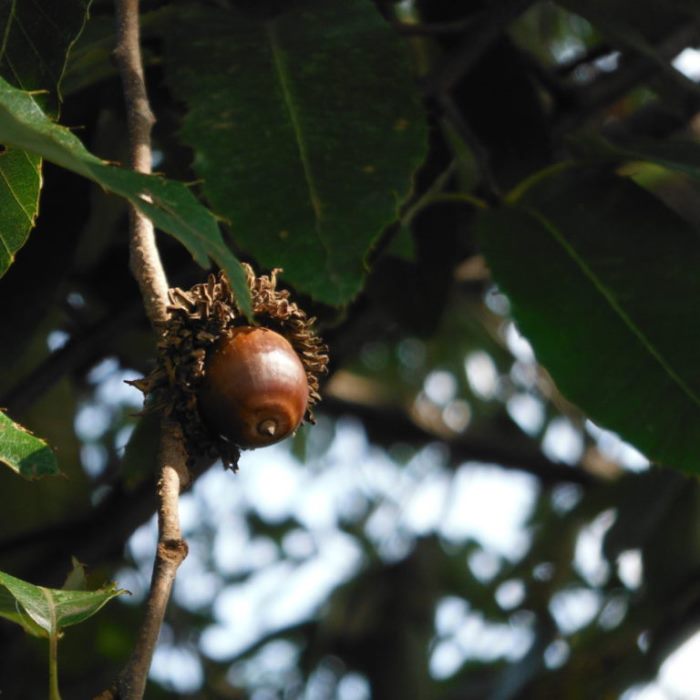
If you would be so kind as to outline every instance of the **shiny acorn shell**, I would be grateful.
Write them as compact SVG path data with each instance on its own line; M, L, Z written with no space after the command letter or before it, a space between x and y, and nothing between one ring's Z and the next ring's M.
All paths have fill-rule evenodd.
M255 448L278 442L294 432L302 421L307 410L309 391L306 370L295 350L285 337L265 327L241 326L233 329L208 351L205 362L204 375L197 397L199 414L210 431L243 448Z

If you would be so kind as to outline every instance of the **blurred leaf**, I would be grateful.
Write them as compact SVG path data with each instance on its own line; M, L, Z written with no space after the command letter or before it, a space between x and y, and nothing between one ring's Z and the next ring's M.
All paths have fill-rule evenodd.
M646 161L680 172L700 181L700 142L683 139L677 139L661 141L655 141L648 139L631 139L622 144L613 143L596 134L589 133L578 136L571 140L571 144L576 152L580 153L583 157L600 159L614 162L635 161Z
M684 25L698 14L698 7L694 0L670 0L660 3L649 0L617 0L613 3L606 0L559 0L559 4L573 12L584 17L615 42L623 46L628 46L657 61L664 63L648 40L652 41L675 27Z
M397 229L392 236L391 240L383 253L409 262L416 262L416 246L410 226L401 224Z
M62 94L68 96L104 81L117 77L117 69L112 59L115 41L114 18L111 13L103 15L95 13L87 24L69 54L62 83ZM172 4L152 10L141 10L139 17L139 24L142 43L142 60L145 68L160 62L160 57L154 52L151 40L161 34L164 22L169 21L170 16L177 12L177 8Z
M161 430L161 419L158 414L153 412L142 415L135 427L126 446L124 457L120 466L125 483L129 489L133 489L145 479L152 477L153 465L157 463Z
M233 10L201 9L179 19L166 36L166 65L171 89L190 106L182 132L183 140L195 150L194 168L205 181L204 190L215 209L231 219L235 242L268 267L283 267L290 282L319 301L334 305L344 305L359 292L366 270L365 258L384 227L396 219L401 198L411 189L411 174L425 156L426 130L404 47L368 0L335 1L305 0L286 12L263 20Z
M514 318L533 345L539 361L549 370L561 391L600 424L617 432L657 462L695 472L700 471L700 367L697 361L700 339L695 310L700 304L700 238L696 231L652 196L628 180L593 169L553 170L535 179L514 206L480 215L479 228L480 241L497 283L510 298Z
M0 54L0 75L23 90L48 91L36 96L49 112L56 113L58 109L60 82L64 71L67 54L85 24L89 3L84 0L68 0L58 3L47 0L36 0L32 3L4 2L0 7L0 34L3 38ZM41 184L41 157L14 149L6 149L0 155L0 277L13 262L15 254L25 243L37 217Z
M0 8L0 33L3 39L0 55L0 75L17 87L26 90L42 90L49 91L41 97L43 107L52 114L57 112L60 99L60 84L66 65L68 53L85 26L91 0L63 0L59 3L49 0L33 0L33 2L3 2Z
M26 631L33 635L49 637L59 634L63 628L83 622L95 614L111 599L127 592L112 584L94 591L72 591L46 588L34 585L0 571L0 584L5 590L0 589L0 616L22 625Z
M63 590L84 591L87 587L87 583L86 568L84 564L79 561L75 556L71 558L72 567L66 578L62 587Z
M182 183L109 165L87 151L79 140L67 129L51 121L41 110L31 95L15 89L0 78L0 142L17 146L40 155L99 184L109 191L123 197L152 220L155 225L172 235L188 248L197 263L206 268L210 257L225 270L232 284L239 304L246 315L251 316L250 296L244 272L239 262L223 241L216 219L212 213L199 203L189 189Z
M0 462L4 463L19 475L27 479L33 479L61 474L54 454L45 441L34 436L28 431L0 411Z

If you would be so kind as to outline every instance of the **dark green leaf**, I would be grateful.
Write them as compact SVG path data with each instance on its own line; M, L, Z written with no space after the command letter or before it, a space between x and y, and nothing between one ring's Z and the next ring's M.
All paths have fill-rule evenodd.
M61 474L54 454L44 441L34 436L21 426L15 423L4 413L0 412L0 461L24 478L31 479Z
M536 181L512 207L480 215L479 238L496 281L510 299L515 320L532 343L540 362L549 370L561 391L598 423L619 433L655 461L695 472L700 471L700 369L697 359L700 348L700 328L695 318L700 299L700 236L692 227L631 181L595 170L572 169L554 172Z
M384 251L386 255L390 255L406 261L412 262L416 260L416 247L411 228L407 225L401 224L393 234L390 242Z
M0 50L0 75L17 87L26 90L47 90L41 97L44 108L53 113L57 113L60 97L60 83L65 69L68 53L85 25L91 0L62 0L59 4L53 0L34 0L30 2L5 1L0 3L0 32L2 39Z
M324 303L342 306L359 292L366 270L365 258L384 227L396 219L398 205L411 186L411 176L426 151L426 130L404 47L368 0L296 2L286 13L265 20L230 10L207 8L178 19L166 37L166 62L171 88L190 107L181 135L195 150L194 168L204 180L204 190L215 208L231 221L235 242L268 267L283 267L291 283Z
M31 634L48 637L59 634L63 628L83 622L95 614L111 599L126 592L112 584L94 591L84 591L52 589L34 585L0 571L0 616L20 624Z
M112 193L122 196L151 219L156 226L169 233L185 245L200 265L207 266L210 257L228 274L241 308L247 315L251 315L250 297L244 272L239 262L223 241L216 219L212 213L198 202L192 193L183 183L170 181L155 175L146 175L109 165L88 152L79 140L69 130L54 123L43 113L31 95L15 89L0 78L0 143L9 144L32 152L94 181Z

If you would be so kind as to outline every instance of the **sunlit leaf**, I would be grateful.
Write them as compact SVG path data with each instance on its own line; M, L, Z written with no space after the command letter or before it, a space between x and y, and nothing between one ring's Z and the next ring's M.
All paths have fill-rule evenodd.
M21 476L28 479L32 479L60 474L54 453L44 441L34 436L24 428L11 420L8 416L0 411L0 461Z
M0 143L9 144L37 154L57 164L92 180L111 192L123 197L152 220L156 226L169 233L185 245L199 264L206 267L210 257L228 274L240 305L247 314L251 316L250 299L244 271L236 258L223 241L216 219L212 213L199 203L193 194L183 183L170 181L158 176L142 174L107 164L88 152L76 136L67 129L51 121L41 110L31 95L16 89L0 78Z
M127 592L122 589L118 589L112 584L93 591L52 589L34 585L0 571L0 616L22 625L31 634L48 637L59 634L63 628L83 622L93 616L108 602L115 597Z
M268 18L214 7L200 9L176 21L166 36L166 68L171 88L189 107L181 137L195 150L194 169L204 180L204 190L215 209L231 221L234 241L267 267L284 267L286 279L318 300L335 305L344 304L359 292L366 272L365 258L385 226L396 219L398 206L411 187L412 174L426 152L426 130L405 47L368 0L307 0L290 4L283 13Z
M0 155L0 276L5 273L13 261L16 253L25 243L30 232L34 225L38 210L41 185L41 160L39 156L16 149L5 149Z

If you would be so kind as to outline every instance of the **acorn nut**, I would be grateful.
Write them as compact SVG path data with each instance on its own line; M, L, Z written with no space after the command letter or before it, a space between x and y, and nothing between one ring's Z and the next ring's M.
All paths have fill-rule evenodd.
M254 448L276 443L294 432L303 420L309 399L309 387L305 368L290 342L277 332L261 327L241 326L234 328L207 352L204 375L197 397L200 416L209 430L244 448Z

